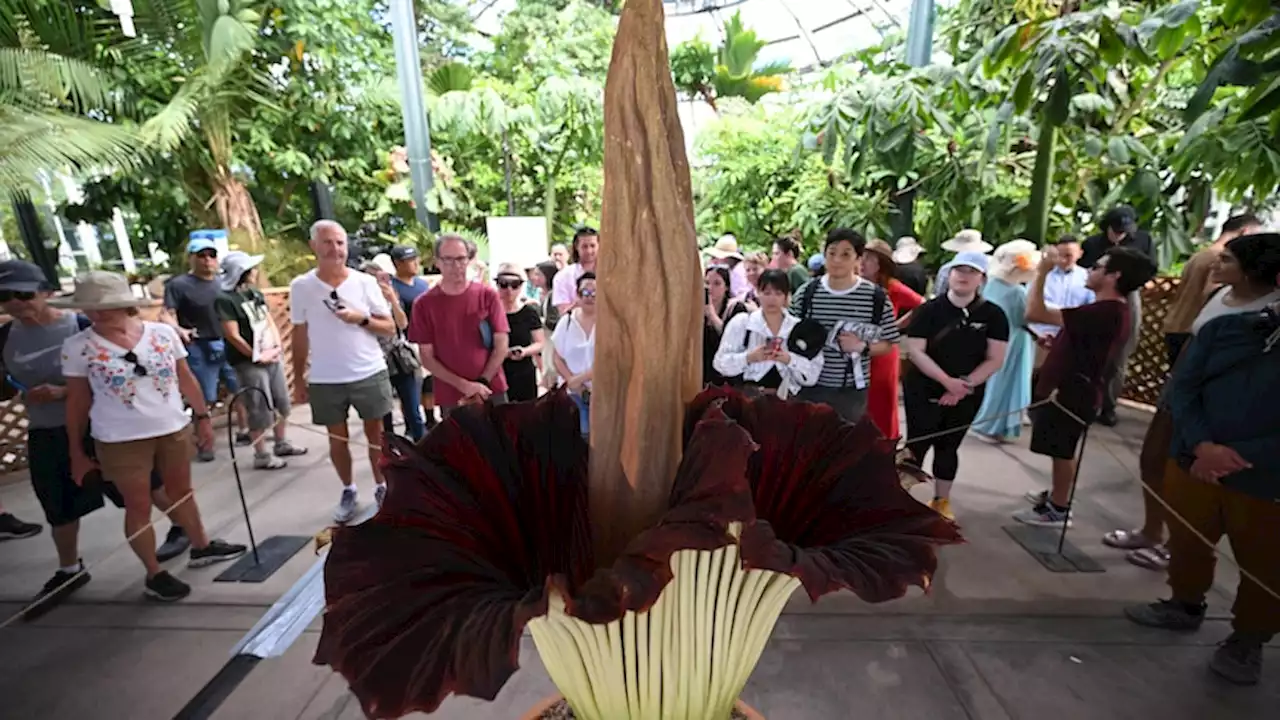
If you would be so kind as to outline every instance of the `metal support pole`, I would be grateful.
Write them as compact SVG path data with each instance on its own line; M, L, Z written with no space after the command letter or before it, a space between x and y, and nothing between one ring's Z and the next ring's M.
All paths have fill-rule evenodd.
M416 219L434 233L439 231L439 222L435 214L428 211L426 199L433 185L428 119L423 93L423 80L412 0L391 0L389 11L392 28L399 86L401 94L406 143L413 187Z
M12 201L20 234L32 262L41 268L49 282L55 287L59 287L58 260L57 250L48 246L36 209L29 195L12 195Z
M1076 465L1072 481L1067 508L1067 513L1068 519L1063 524L1057 548L1058 554L1062 556L1068 528L1073 507L1081 468L1083 460L1085 447L1087 443L1088 433L1089 428L1086 426L1082 435L1078 454L1076 460Z
M935 9L935 0L912 0L907 33L905 61L912 67L923 67L930 64L932 49ZM894 197L894 202L898 210L895 236L914 235L914 219L913 215L915 190Z

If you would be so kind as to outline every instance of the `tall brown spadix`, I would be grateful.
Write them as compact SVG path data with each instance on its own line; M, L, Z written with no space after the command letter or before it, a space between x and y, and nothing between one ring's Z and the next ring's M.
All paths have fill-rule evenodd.
M683 409L701 388L702 286L694 226L690 176L669 62L661 0L627 0L621 16L605 88L605 183L598 275L598 309L591 415L590 510L598 563L609 564L633 536L656 523L667 506L673 477L680 461Z

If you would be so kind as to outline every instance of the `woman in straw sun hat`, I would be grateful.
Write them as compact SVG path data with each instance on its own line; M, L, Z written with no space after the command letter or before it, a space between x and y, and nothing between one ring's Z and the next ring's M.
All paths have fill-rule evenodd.
M983 294L987 301L1001 308L1009 321L1011 336L1007 345L1004 362L998 371L989 378L983 403L977 415L979 421L971 428L975 434L988 441L1003 442L1018 438L1022 428L1021 410L1031 402L1031 379L1035 355L1034 337L1025 329L1027 285L1034 277L1042 253L1028 240L1017 239L1001 245L994 252Z
M145 595L160 601L176 601L189 594L190 587L162 569L157 561L155 535L150 526L150 476L153 469L159 471L168 495L176 501L170 517L185 530L191 542L189 567L200 567L242 556L246 547L207 537L194 496L183 501L191 491L192 420L185 414L184 398L194 411L196 431L205 447L213 442L209 410L199 383L186 363L187 352L177 332L168 325L140 320L137 307L152 302L135 296L125 277L114 272L92 271L77 278L74 293L51 301L52 305L81 310L94 324L63 342L62 363L67 382L67 429L69 437L81 437L88 431L95 441L96 462L77 443L70 444L72 476L77 483L89 482L97 469L112 480L125 500L125 532L134 551L146 568Z
M984 241L980 231L973 229L963 229L951 238L941 244L941 249L950 253L956 254L969 252L987 254L993 249L992 245ZM948 262L939 270L934 287L934 297L940 297L946 295L950 266Z
M868 390L867 414L886 437L893 438L901 436L898 396L901 358L896 343L888 353L871 357L871 372ZM903 328L912 312L924 302L923 298L896 278L897 267L893 257L894 253L886 241L874 239L867 243L860 262L859 275L883 288L891 304L898 326Z

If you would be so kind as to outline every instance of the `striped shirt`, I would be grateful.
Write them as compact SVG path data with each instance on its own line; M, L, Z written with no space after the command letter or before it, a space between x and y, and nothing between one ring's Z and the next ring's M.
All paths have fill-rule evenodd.
M861 277L851 288L834 292L829 286L829 277L823 276L807 283L793 294L791 313L804 320L804 298L811 282L821 283L813 292L811 308L807 318L817 320L828 332L827 344L823 348L824 363L817 385L821 387L836 388L853 387L864 390L868 385L870 376L870 356L866 349L859 353L845 353L839 348L838 335L842 332L852 332L868 344L883 341L896 343L900 339L892 306L887 297L883 299L879 325L875 323L875 299L879 287Z

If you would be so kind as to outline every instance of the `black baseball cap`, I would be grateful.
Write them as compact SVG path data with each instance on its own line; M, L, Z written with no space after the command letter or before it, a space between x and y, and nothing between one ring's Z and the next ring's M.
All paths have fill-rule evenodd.
M40 267L32 263L20 260L0 261L0 289L15 292L27 292L50 291L56 289L49 281Z
M398 245L392 247L389 252L390 258L397 262L417 258L419 254L415 247L404 245Z

